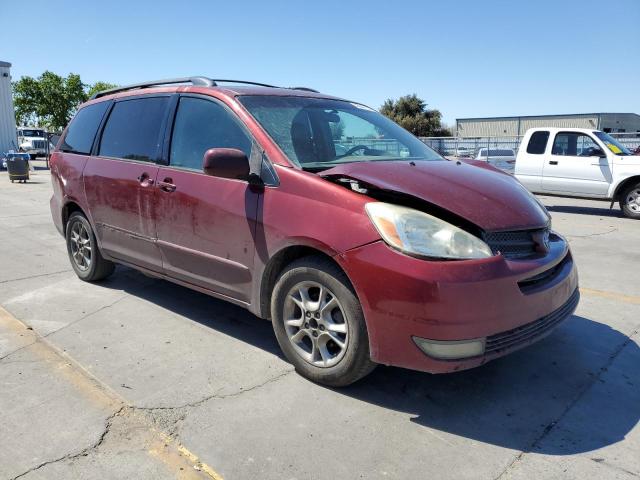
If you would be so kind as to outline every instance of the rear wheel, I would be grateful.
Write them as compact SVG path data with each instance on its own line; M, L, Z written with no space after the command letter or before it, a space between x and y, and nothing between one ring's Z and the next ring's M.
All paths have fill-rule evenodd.
M620 198L620 206L625 216L631 218L636 219L640 219L640 183L628 187L622 194Z
M306 257L291 264L280 276L273 291L271 308L273 327L280 346L286 356L300 374L316 382L335 387L348 385L367 375L376 367L370 359L369 342L365 321L360 304L345 274L334 263L319 257Z
M113 263L103 258L98 248L94 233L89 222L83 214L79 212L73 212L67 222L66 231L66 238L68 254L73 268L79 278L85 281L92 282L98 281L106 278L113 273L115 266Z

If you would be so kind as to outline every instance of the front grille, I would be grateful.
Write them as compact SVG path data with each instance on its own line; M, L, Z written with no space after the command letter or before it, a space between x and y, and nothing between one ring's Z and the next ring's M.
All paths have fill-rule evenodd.
M549 228L515 231L495 232L483 232L483 239L489 246L494 254L501 254L507 258L521 258L531 256L536 254L537 245L536 238L542 238L544 234L548 234Z
M529 293L547 285L549 282L553 281L566 265L572 263L572 259L570 254L567 254L563 260L551 268L542 272L539 274L518 282L518 285L522 293Z
M566 303L555 311L539 319L514 329L487 337L485 349L485 354L497 353L503 350L512 348L520 344L528 342L547 333L572 314L577 306L580 296L577 288Z
M32 148L37 149L44 149L45 147L45 141L43 140L33 140L32 143Z

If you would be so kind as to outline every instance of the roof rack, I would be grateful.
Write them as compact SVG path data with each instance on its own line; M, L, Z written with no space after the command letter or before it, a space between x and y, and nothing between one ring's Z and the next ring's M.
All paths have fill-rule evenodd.
M151 81L133 84L106 90L95 93L91 98L92 99L98 98L115 93L129 90L153 87L154 86L169 85L183 83L190 83L195 86L214 86L216 85L214 81L205 77L184 77L182 78L177 78Z
M91 96L91 99L99 98L107 95L130 90L148 88L156 86L169 85L184 83L189 83L195 86L201 86L210 87L217 86L218 82L243 84L259 86L270 88L282 88L273 85L250 81L223 79L212 79L201 76L195 77L185 77L150 81L123 86L98 92ZM287 87L293 90L298 90L318 93L318 91L307 87Z
M319 91L318 90L307 87L291 87L289 88L295 90L306 91L315 93L319 93Z

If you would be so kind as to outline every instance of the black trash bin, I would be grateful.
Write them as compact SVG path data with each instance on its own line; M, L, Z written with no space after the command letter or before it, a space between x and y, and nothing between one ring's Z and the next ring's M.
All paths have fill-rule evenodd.
M25 183L29 179L29 155L22 153L7 153L7 169L11 182L17 181Z

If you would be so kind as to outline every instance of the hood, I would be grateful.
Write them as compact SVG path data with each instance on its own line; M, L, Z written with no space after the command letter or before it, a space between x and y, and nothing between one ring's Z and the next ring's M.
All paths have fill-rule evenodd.
M616 165L624 165L635 166L640 165L640 155L624 156L622 156L616 155L614 161Z
M459 162L449 161L374 161L348 163L321 172L322 177L348 177L365 183L379 189L404 193L413 196L457 215L485 230L510 230L545 227L549 220L548 214L532 195L513 177L504 173Z

